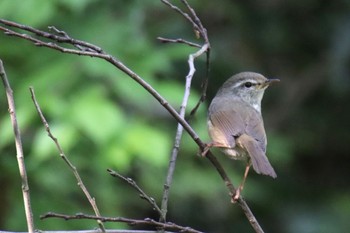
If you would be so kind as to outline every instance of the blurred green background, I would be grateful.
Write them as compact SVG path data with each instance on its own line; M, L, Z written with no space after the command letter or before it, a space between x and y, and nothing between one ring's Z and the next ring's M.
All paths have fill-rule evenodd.
M278 175L276 180L250 172L243 195L266 232L306 233L345 232L350 229L349 143L350 117L349 103L350 95L350 1L304 1L300 0L272 1L211 1L189 0L208 30L212 51L208 99L201 107L191 123L203 140L209 141L206 130L206 110L209 102L221 84L232 74L243 71L257 71L269 77L278 77L282 81L268 90L263 102L263 113L268 136L268 155ZM112 168L136 180L143 189L160 203L169 157L177 123L149 94L128 77L105 62L97 59L64 54L44 48L38 48L26 41L0 34L0 57L3 61L14 92L28 172L36 228L44 230L61 230L90 229L97 226L93 221L38 220L40 215L49 211L70 214L80 212L93 213L72 174L59 156L52 141L48 138L33 106L28 88L33 86L42 109L65 152L77 168L104 216L122 216L132 218L158 217L150 207L130 186L107 175L106 168ZM119 59L145 79L178 109L181 102L186 75L188 71L187 56L196 49L180 45L164 45L155 40L157 36L188 39L198 43L191 27L182 17L157 0L25 0L0 0L0 18L11 20L45 30L52 25L67 32L70 36L96 44ZM225 185L207 160L196 156L198 148L186 134L182 142L170 196L168 220L206 232L253 232L240 208L231 204ZM26 227L14 142L4 90L0 87L0 230L25 231ZM189 107L193 107L200 96L200 85L205 75L205 59L201 58L196 61L197 71L194 78ZM244 163L231 161L216 151L235 184L239 183L244 171ZM123 224L107 223L107 228L128 228ZM181 6L180 1L172 2Z

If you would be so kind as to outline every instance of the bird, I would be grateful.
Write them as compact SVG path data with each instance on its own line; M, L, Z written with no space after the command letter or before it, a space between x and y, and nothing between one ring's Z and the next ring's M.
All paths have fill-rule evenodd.
M246 166L243 178L241 183L231 201L236 202L240 197L242 191L251 166L252 166L256 173L266 175L276 179L276 173L269 161L266 155L267 140L261 110L261 102L266 89L270 84L281 81L278 79L269 79L258 73L252 72L241 72L228 79L220 88L210 104L208 111L207 125L209 135L212 141L206 144L206 147L201 151L204 157L212 147L216 147L220 148L222 152L232 159L246 161Z

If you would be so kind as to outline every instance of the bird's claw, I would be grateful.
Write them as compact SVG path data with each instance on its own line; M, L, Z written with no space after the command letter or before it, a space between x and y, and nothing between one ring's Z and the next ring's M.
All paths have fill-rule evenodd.
M203 157L207 157L206 156L210 149L213 145L213 143L205 143L204 145L206 146L198 152L199 156Z

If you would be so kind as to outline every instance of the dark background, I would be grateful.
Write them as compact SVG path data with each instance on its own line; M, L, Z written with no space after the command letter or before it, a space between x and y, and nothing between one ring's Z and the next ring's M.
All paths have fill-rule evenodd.
M198 1L189 1L207 29L212 48L208 99L201 107L191 123L203 140L209 141L206 130L206 111L208 104L221 84L233 74L243 71L253 71L282 80L279 84L269 88L263 101L263 114L268 136L268 156L278 175L276 180L250 172L243 195L266 232L306 233L345 232L350 229L349 146L350 141L349 104L350 13L348 1L308 1L296 0L278 1L274 0L258 1ZM66 230L95 228L97 223L90 221L39 220L39 215L49 211L70 214L79 212L93 213L69 169L59 157L52 141L48 138L32 104L28 87L33 86L42 109L67 155L78 168L91 194L95 197L102 215L135 218L158 217L130 186L107 175L106 168L112 168L135 179L142 188L160 203L168 160L177 124L151 96L129 78L101 60L64 54L44 48L38 48L26 41L0 34L0 57L3 61L14 92L29 178L36 228L44 230ZM199 43L190 25L178 14L156 0L104 0L71 1L1 0L0 5L0 17L45 30L51 25L67 32L70 36L96 44L119 59L139 74L176 107L180 105L186 75L188 71L187 60L188 54L196 50L183 45L165 45L158 42L155 37L183 38ZM209 162L195 155L198 150L194 142L186 135L182 141L170 197L168 220L208 232L254 232L240 208L231 204L225 186ZM26 227L14 144L5 95L2 88L0 99L0 230L25 231ZM193 107L200 96L200 85L205 75L205 56L196 61L197 71L194 78L189 107ZM244 163L229 160L215 151L236 185L240 183L244 168ZM122 224L106 224L110 228L127 228ZM171 1L181 6L180 1Z

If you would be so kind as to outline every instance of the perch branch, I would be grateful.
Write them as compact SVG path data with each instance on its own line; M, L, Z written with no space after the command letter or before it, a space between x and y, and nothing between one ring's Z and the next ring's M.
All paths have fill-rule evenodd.
M12 126L14 131L18 165L22 183L22 192L24 203L25 212L27 224L28 232L30 233L34 233L35 229L34 225L33 216L31 205L29 187L26 169L24 160L24 156L22 144L20 131L19 126L17 120L15 104L12 90L7 77L3 64L2 60L0 58L0 75L6 92L8 103L9 110Z
M126 74L140 85L154 97L170 114L177 122L181 124L202 151L206 145L192 128L168 102L168 101L159 94L154 88L138 75L126 66L120 61L110 55L105 53L103 50L94 52L77 50L78 49L68 49L51 42L45 42L26 34L21 34L7 28L0 26L0 30L4 31L6 35L18 37L32 42L37 46L45 47L66 53L100 58L112 64L118 69ZM221 165L211 153L207 153L207 157L209 160L217 170L228 188L231 195L235 193L235 189L225 171ZM255 217L244 200L241 197L238 202L250 223L256 232L263 232ZM53 35L52 37L48 36L44 38L49 38L60 43L65 43L74 45L76 41L79 45L85 43L78 40L70 40L64 37ZM14 27L28 32L30 27L0 19L0 23L9 27ZM43 32L36 29L35 30L41 33L35 34L40 37L41 34L46 35L47 32Z
M53 140L58 150L61 157L69 167L72 171L78 183L78 185L81 189L85 195L93 209L97 217L101 216L94 197L92 197L84 184L76 168L70 161L63 151L63 150L58 140L52 133L48 123L44 116L38 103L36 99L35 93L33 88L31 87L30 86L30 91L33 102L38 113L45 128L47 132L49 137ZM98 224L102 231L105 232L105 230L104 226L102 222L98 220Z
M202 232L189 227L184 227L171 222L164 222L166 223L159 222L149 218L146 218L142 220L126 218L122 217L100 217L93 215L88 215L80 213L73 215L69 215L54 213L49 212L44 215L40 216L40 219L53 218L58 218L66 220L83 219L90 219L99 220L103 222L119 222L126 223L132 226L137 225L148 225L165 229L169 229L176 230L180 232L196 233L200 233Z

